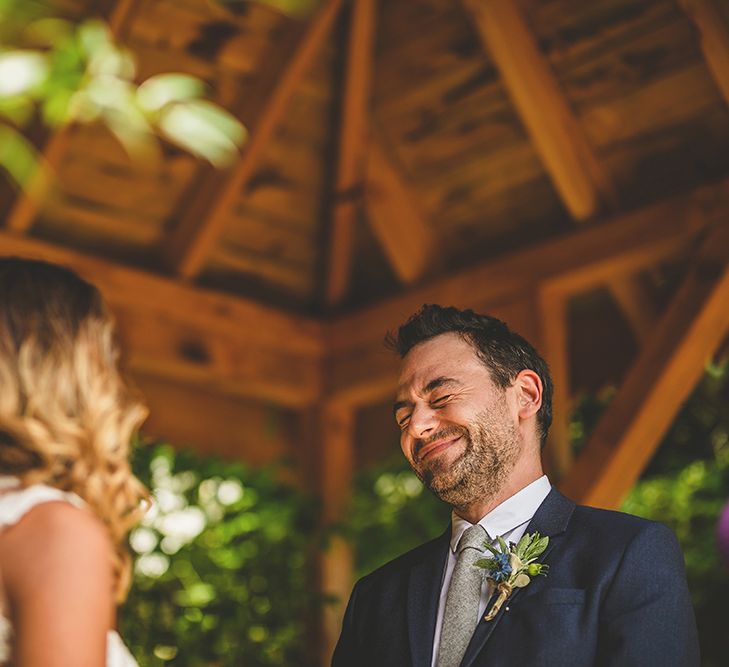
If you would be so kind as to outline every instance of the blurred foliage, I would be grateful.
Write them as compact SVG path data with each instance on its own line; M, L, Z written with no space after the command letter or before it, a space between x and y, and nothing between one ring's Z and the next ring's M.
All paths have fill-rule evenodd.
M44 192L42 184L51 180L51 172L26 134L37 131L38 125L52 129L71 124L102 123L115 135L129 155L138 161L150 162L160 160L160 138L218 167L228 166L235 158L246 137L246 128L223 108L205 99L206 85L198 77L177 73L156 75L139 84L136 80L136 63L132 53L118 44L106 22L95 18L76 24L54 15L54 3L48 0L0 0L0 166L15 184L32 192ZM315 0L260 0L264 4L293 15L304 16L320 3ZM218 7L237 11L250 4L249 0L216 0Z
M165 445L138 447L133 460L134 471L153 492L156 504L130 536L131 548L137 555L133 588L121 614L121 633L142 667L182 666L189 667L227 667L307 664L306 617L316 603L310 580L310 553L317 513L311 499L280 480L275 469L253 471L237 463L230 463L174 449Z
M716 541L716 525L722 508L729 498L729 374L727 366L712 365L678 415L649 466L624 503L622 510L666 523L676 532L686 559L687 574L696 612L702 650L702 664L706 667L725 665L729 649L729 638L724 627L729 609L729 570L720 561ZM442 533L449 521L449 508L422 488L401 456L357 475L351 515L346 530L355 546L356 572L361 576L410 549ZM581 449L615 391L607 388L601 395L583 397L572 416L571 432L576 449Z
M662 522L672 528L680 541L686 562L687 574L697 617L704 667L717 667L725 665L729 651L729 637L725 628L729 610L729 567L721 562L717 542L717 521L722 509L729 499L729 365L709 366L703 379L681 411L640 481L625 500L622 510Z
M356 576L361 577L410 549L442 533L450 521L450 507L428 492L408 466L402 455L398 454L388 461L360 472L355 476L352 505L347 524L343 528L345 534L355 546L355 564ZM393 445L399 453L400 447Z

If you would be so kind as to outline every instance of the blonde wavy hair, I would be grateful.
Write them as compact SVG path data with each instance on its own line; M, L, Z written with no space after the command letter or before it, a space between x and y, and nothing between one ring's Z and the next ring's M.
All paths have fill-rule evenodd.
M114 547L115 596L119 603L125 599L130 582L131 560L126 544L127 532L139 521L148 504L148 492L132 474L128 459L131 440L148 413L144 405L136 399L120 373L113 320L98 290L68 269L38 261L15 258L0 258L0 473L18 477L23 486L42 483L79 495L108 528Z

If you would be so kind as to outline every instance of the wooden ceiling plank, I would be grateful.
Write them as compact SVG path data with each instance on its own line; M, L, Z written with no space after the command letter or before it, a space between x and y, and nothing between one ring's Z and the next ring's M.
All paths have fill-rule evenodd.
M376 0L355 0L351 4L347 58L341 103L337 171L335 177L335 182L328 253L328 271L325 289L325 302L330 305L338 303L347 293L350 279L354 241L354 229L359 198L355 196L357 189L362 187L365 174L365 147L367 143L369 109L371 101L373 54L376 18Z
M651 458L678 411L704 372L705 366L729 330L729 264L729 227L722 225L709 236L696 266L689 273L656 330L650 344L644 346L642 352L590 438L583 452L560 487L570 497L581 503L606 508L616 508L637 480Z
M15 201L5 217L5 228L16 234L25 234L31 229L39 213L40 208L49 191L52 181L48 173L58 169L69 147L74 125L66 124L51 132L40 150L39 163L26 188L20 191ZM115 40L121 40L128 31L134 16L142 0L117 0L112 6L107 19L110 30Z
M570 108L558 83L517 5L513 0L462 0L471 14L484 46L491 55L502 76L503 81L543 163L570 214L578 221L593 217L599 211L601 200L611 204L617 202L617 194L610 177L593 153L576 118Z
M700 44L707 65L725 101L729 104L729 28L725 20L720 14L712 0L680 0L680 4L696 26L700 34Z
M616 188L603 164L598 160L545 57L540 51L536 40L514 0L463 0L471 11L485 47L491 54L501 74L508 91L541 159L564 203L574 219L581 221L593 217L600 209L602 204L613 210L617 209L618 197ZM633 329L642 334L651 309L642 311L641 306L649 302L648 295L641 285L626 279L615 288L616 297Z
M201 455L224 457L229 460L243 461L252 466L274 465L291 456L296 451L293 443L299 443L293 428L293 420L286 411L264 404L218 392L207 391L194 384L187 384L163 379L133 371L131 376L149 409L149 415L141 430L145 438L193 448Z
M320 394L321 361L313 356L263 343L247 343L239 336L209 329L206 321L200 317L196 325L176 320L147 307L117 305L110 299L112 309L117 320L121 342L125 351L125 364L133 372L189 385L235 397L250 398L296 409L304 408L315 404ZM247 322L240 327L262 326L260 322Z
M425 274L433 257L436 240L436 236L433 229L424 216L417 199L404 177L400 168L387 153L379 140L371 141L368 152L365 200L369 223L387 258L401 282L409 284L417 281Z
M186 212L165 244L165 253L176 274L189 280L198 275L221 233L230 209L251 178L259 164L271 139L283 118L289 101L323 44L342 5L342 0L329 0L314 18L298 44L294 53L273 90L257 114L249 120L243 119L247 124L250 136L236 165L228 172L210 174L208 179L202 185L198 182L192 184L192 189L199 193L190 204L185 206ZM252 91L245 91L245 96L250 97Z
M541 350L550 368L554 387L552 401L553 420L550 428L546 450L550 463L550 471L555 479L560 480L571 467L573 460L570 435L570 408L571 400L569 350L568 305L567 297L563 294L545 289L540 292L538 302L541 321Z

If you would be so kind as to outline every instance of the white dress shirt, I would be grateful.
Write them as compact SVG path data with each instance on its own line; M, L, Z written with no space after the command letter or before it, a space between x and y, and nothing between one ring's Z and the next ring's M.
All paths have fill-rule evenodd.
M543 475L496 507L478 522L485 530L489 538L494 541L499 535L507 542L518 542L524 534L529 522L551 490L551 485L547 477ZM452 512L452 532L448 557L442 581L433 647L432 667L436 665L437 657L448 589L457 558L456 549L463 534L472 524ZM492 585L488 580L484 579L479 606L479 619L485 612L486 606L492 593Z

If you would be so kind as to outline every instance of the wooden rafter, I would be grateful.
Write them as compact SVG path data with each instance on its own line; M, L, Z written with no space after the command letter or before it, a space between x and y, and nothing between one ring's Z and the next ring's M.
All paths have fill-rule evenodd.
M541 52L534 36L515 0L463 0L471 12L485 47L491 54L502 75L504 83L543 163L565 205L575 220L582 221L595 216L602 208L616 212L618 205L618 194L610 175L594 153L577 118L573 112L546 58ZM641 283L626 275L610 287L637 338L641 340L654 325L655 309Z
M368 151L365 201L369 223L397 276L404 283L413 283L424 275L432 259L435 246L435 235L432 227L426 220L415 196L410 189L400 170L378 139L371 142Z
M729 263L729 227L725 223L711 234L704 245L697 264L687 277L657 328L649 345L645 346L618 393L607 409L580 457L561 486L567 495L580 502L601 507L616 508L637 480L681 406L703 373L705 366L729 330Z
M491 55L502 76L504 83L542 161L565 205L575 219L582 220L592 217L599 211L601 201L614 204L618 197L609 175L595 156L564 96L556 79L538 46L514 0L462 0L470 11L485 47Z
M64 125L48 135L40 152L39 164L25 189L21 191L5 217L5 229L17 234L25 234L33 225L39 212L39 208L48 192L51 182L48 177L47 169L56 170L60 165L69 147L73 129L73 125ZM140 4L140 0L117 0L112 6L107 20L114 39L123 39L129 30L133 16Z
M700 42L704 57L714 79L725 101L729 104L729 28L725 20L720 14L712 0L680 0L680 4L695 24L700 34Z
M360 199L358 195L363 186L368 128L367 126L373 61L373 45L376 17L376 0L355 0L351 3L346 68L344 74L338 154L328 254L328 271L325 294L326 303L333 305L340 301L348 289L353 249L356 214Z
M98 286L108 301L118 320L130 370L140 373L201 386L235 395L259 398L294 407L308 406L317 400L321 387L322 328L319 323L283 313L256 303L179 284L167 279L27 238L3 233L0 237L0 248L4 254L42 259L71 267Z
M380 353L383 334L398 325L424 303L437 303L490 310L532 294L535 289L545 289L564 295L576 294L604 284L616 277L632 274L685 252L698 232L706 226L729 215L729 181L722 181L612 219L599 225L578 230L568 235L467 270L457 275L435 282L351 315L334 320L328 330L328 348L333 356L326 391L331 395L340 395L354 402L370 402L386 397L392 390L397 365L388 355Z
M265 150L284 116L288 103L328 35L342 5L342 0L329 0L312 20L307 30L296 46L295 51L273 89L261 105L256 105L257 99L252 99L254 107L245 121L250 133L249 139L238 162L228 173L209 172L201 184L197 178L191 189L196 194L192 202L185 202L185 209L170 238L166 241L164 250L167 260L177 275L190 279L198 274L222 231L228 212L240 193L247 185L264 155ZM252 91L245 91L244 98L250 100Z

